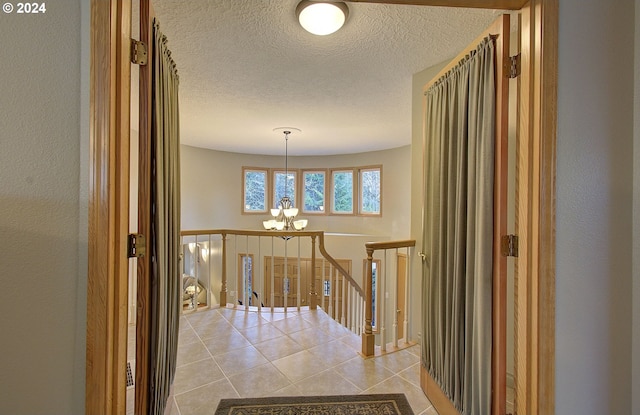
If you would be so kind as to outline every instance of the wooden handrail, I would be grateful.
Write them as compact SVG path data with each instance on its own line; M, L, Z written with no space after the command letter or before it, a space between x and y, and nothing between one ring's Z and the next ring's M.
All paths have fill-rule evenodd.
M397 241L391 241L369 242L365 243L365 248L369 249L378 250L399 248L410 247L415 247L416 241L414 240L401 240Z
M365 289L363 297L365 298L365 310L364 329L362 335L362 347L361 351L364 356L370 356L374 355L375 345L375 337L372 325L373 311L371 306L373 299L373 255L375 250L382 250L402 248L408 248L415 247L416 240L402 240L398 241L369 242L365 244L367 255L367 262L365 280Z
M356 283L347 271L330 255L326 251L324 244L324 232L321 232L319 236L319 249L324 258L328 260L342 275L346 279L347 279L360 295L364 297L364 292L360 285Z

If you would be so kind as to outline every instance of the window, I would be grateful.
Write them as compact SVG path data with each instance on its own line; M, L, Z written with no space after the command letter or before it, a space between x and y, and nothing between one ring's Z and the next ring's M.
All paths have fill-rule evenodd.
M244 212L249 213L254 212L259 213L263 213L267 212L267 170L244 168L243 171L243 179L244 191L243 208Z
M273 208L277 208L281 199L286 195L287 195L291 202L292 206L297 207L296 200L296 194L297 172L289 170L286 174L285 171L274 171L274 193Z
M367 215L371 214L376 215L380 215L381 211L381 170L380 166L375 168L367 168L359 170L360 195L359 199L360 199L359 213Z
M382 166L365 166L361 167L349 167L330 169L321 169L289 170L261 168L243 167L243 214L265 214L272 208L278 208L281 200L286 194L292 205L305 214L326 215L344 215L381 216L382 202Z
M330 296L331 292L331 281L327 280L324 280L323 283L323 295L326 297Z
M325 171L303 171L303 202L302 211L305 213L323 213L325 208L325 183L326 175Z
M343 214L353 214L353 170L337 170L332 172L332 187L333 191L332 208L332 213Z

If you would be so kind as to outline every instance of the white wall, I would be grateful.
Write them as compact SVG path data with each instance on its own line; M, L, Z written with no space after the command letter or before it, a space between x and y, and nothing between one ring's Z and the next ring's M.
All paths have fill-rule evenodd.
M88 26L88 7L81 9L80 1L48 2L46 14L36 15L0 14L1 57L0 62L0 207L0 270L2 282L0 368L1 414L79 414L84 412L84 363L85 359L87 203L86 186L80 182L88 159L85 146L87 118L81 115L81 105L87 105L87 89L81 89L81 81L86 86L88 61L81 61L82 52L87 52Z
M632 389L631 385L632 337L632 318L632 263L633 123L634 59L632 46L634 39L634 1L560 0L557 179L556 394L556 414L631 414ZM637 382L633 387L633 395L638 396L640 390ZM636 344L634 356L640 353Z

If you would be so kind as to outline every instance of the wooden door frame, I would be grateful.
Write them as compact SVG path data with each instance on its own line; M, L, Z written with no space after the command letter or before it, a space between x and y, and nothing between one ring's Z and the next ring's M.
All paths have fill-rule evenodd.
M131 5L128 0L91 1L90 144L90 186L88 216L89 226L85 405L87 414L107 414L124 413L126 350L127 271L125 250L128 231L128 175L129 163L128 142L130 82L127 78L130 28ZM555 201L558 59L558 0L350 0L374 3L428 5L517 10L528 10L534 18L527 37L530 41L529 60L525 63L532 71L527 98L529 119L522 122L530 135L527 159L531 162L526 179L536 187L536 192L525 195L522 214L527 214L527 233L520 236L520 244L529 254L524 259L521 251L520 263L528 284L526 292L526 325L523 330L531 347L526 347L523 367L518 369L521 378L523 369L532 377L527 377L524 391L530 412L518 407L520 413L555 414Z
M91 0L90 112L89 227L86 347L86 375L85 410L87 414L122 414L126 412L126 385L128 286L127 238L129 226L129 155L130 107L130 64L131 4L129 0L103 2Z

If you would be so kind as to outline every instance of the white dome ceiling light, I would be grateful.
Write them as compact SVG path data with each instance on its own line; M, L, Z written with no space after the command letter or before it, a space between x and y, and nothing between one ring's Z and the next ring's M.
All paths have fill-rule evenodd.
M309 32L316 35L327 35L335 32L343 26L348 16L349 10L347 6L344 2L327 2L304 0L297 5L296 14L302 27Z

